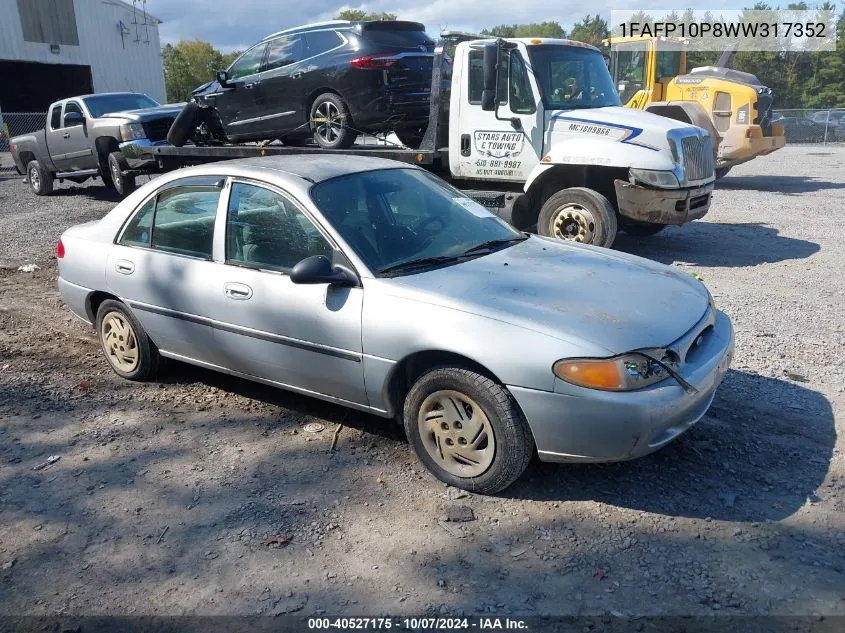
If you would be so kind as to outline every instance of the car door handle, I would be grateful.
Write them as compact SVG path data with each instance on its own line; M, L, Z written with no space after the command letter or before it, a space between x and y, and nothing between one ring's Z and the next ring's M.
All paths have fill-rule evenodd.
M244 89L252 89L255 87L255 83L253 82L248 83L244 84Z
M63 138L66 139L70 138L70 134L71 133L67 132L63 134Z
M126 260L118 260L115 264L116 271L120 273L125 275L129 275L133 273L135 269L135 265L131 262Z
M224 294L228 297L234 300L247 300L251 298L252 294L252 288L245 284L231 282L224 285Z
M293 73L289 76L293 79L297 79L303 76L306 73L303 71L298 71Z

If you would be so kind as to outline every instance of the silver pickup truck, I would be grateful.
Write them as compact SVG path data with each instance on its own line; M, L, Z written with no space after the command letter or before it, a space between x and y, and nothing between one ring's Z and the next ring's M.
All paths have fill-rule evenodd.
M134 147L163 141L172 123L184 104L161 105L146 95L135 93L104 93L69 98L53 103L48 110L45 128L34 133L15 137L10 140L10 149L17 171L24 175L36 195L50 195L55 180L81 183L91 178L101 177L106 186L115 189L122 197L134 191L136 170L146 166L132 163L121 153L121 146L131 143Z

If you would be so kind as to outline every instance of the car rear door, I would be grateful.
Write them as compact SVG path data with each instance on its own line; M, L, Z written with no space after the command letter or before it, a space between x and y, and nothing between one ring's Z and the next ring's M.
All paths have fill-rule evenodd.
M306 125L309 113L304 112L305 92L303 88L305 75L311 65L306 60L305 41L302 35L295 34L275 38L269 41L264 64L256 94L261 120L259 124L262 133L270 137L281 137L301 126L303 134L307 135Z
M223 362L214 345L213 332L207 320L206 308L210 295L216 291L216 280L220 266L213 261L213 239L220 195L219 177L192 177L173 180L143 202L122 229L108 257L106 276L108 289L127 304L157 346L165 355L217 365Z
M294 265L308 256L325 255L330 258L341 257L329 239L292 196L274 188L235 179L230 186L225 221L225 262L207 288L204 304L214 324L215 346L229 369L307 393L324 394L343 402L366 405L368 401L364 387L361 333L363 289L320 284L294 284L288 276Z

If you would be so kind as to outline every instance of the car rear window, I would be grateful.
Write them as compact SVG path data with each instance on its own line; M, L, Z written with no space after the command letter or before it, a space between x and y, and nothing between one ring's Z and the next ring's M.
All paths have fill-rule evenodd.
M379 47L392 48L410 48L419 49L423 46L428 50L433 50L434 45L434 41L425 31L419 30L382 29L369 29L365 30L363 36L366 41Z

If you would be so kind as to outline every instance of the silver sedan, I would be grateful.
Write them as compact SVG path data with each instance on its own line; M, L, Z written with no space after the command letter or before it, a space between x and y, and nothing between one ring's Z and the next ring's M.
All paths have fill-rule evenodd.
M484 493L497 493L518 479L535 453L545 461L617 461L646 455L673 440L704 416L731 361L734 330L701 282L672 268L619 252L521 234L463 194L424 170L383 159L340 156L294 156L239 160L185 169L157 178L128 197L102 220L69 228L58 243L59 288L72 312L95 326L106 358L116 374L135 381L154 378L162 357L177 359L359 409L403 423L413 451L438 478L452 485Z

